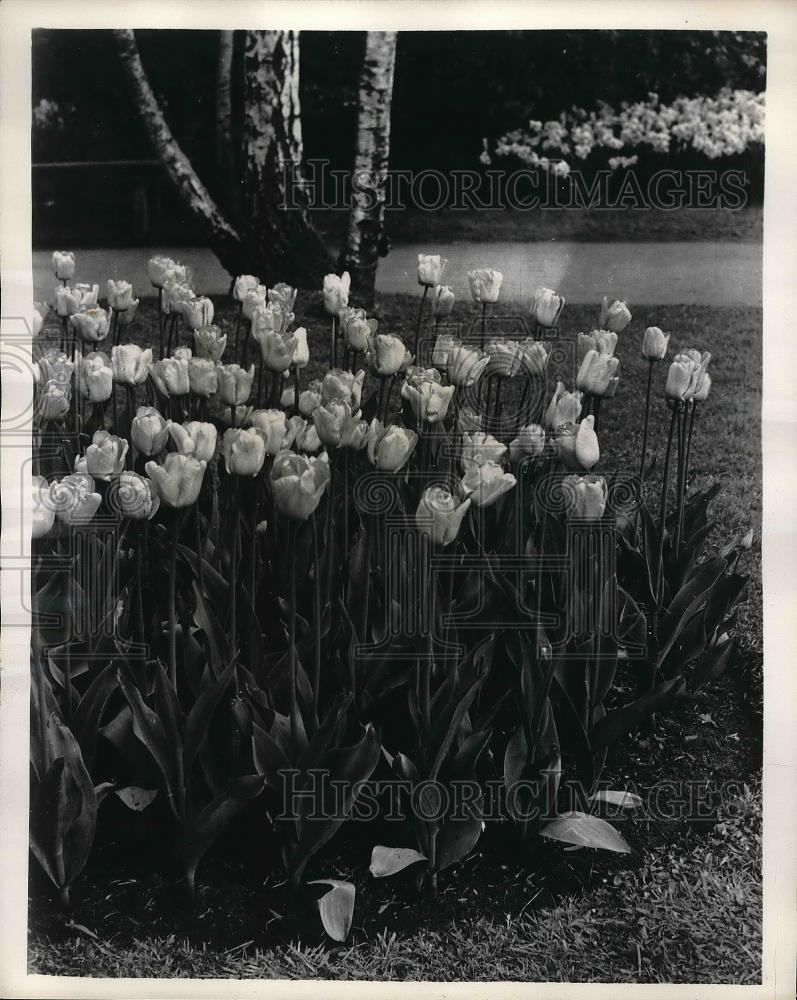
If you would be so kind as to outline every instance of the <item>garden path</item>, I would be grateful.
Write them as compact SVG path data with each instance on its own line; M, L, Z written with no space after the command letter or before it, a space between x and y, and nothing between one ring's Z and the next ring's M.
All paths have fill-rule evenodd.
M504 273L501 300L529 302L535 288L544 285L555 288L571 303L598 303L603 295L627 299L632 304L697 304L715 306L760 305L762 300L762 247L759 243L725 242L601 243L556 242L540 243L501 242L481 244L469 242L444 245L397 245L380 264L376 289L383 293L421 292L414 280L418 252L438 252L450 259L446 275L458 297L469 296L466 270L479 266L491 266ZM138 295L151 290L145 266L150 255L165 252L193 268L196 291L211 295L227 293L230 278L210 251L203 248L139 248L89 249L78 251L80 280L100 283L102 295L107 278L124 278L131 281ZM33 253L34 299L50 299L53 287L51 251L38 250Z

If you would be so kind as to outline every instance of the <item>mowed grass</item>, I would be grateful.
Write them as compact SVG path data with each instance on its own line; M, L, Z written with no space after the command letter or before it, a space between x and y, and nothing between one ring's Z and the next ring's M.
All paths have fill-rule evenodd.
M136 937L126 942L102 939L102 929L77 928L64 940L32 939L29 949L29 971L52 975L174 978L248 978L376 980L685 983L753 984L760 981L761 949L761 794L756 786L729 800L710 834L685 849L681 843L654 849L637 869L604 878L600 886L534 911L534 889L529 890L528 907L498 916L481 916L479 899L467 889L466 875L457 892L462 895L461 916L442 927L419 918L417 929L400 934L388 929L390 914L385 915L383 928L364 941L355 926L354 943L335 947L297 942L263 949L249 940L225 950L205 948L181 936Z
M341 947L314 940L269 945L267 933L240 935L219 948L198 935L145 933L140 923L119 934L89 920L31 932L29 970L48 974L176 977L559 981L753 983L760 978L761 807L756 754L738 755L739 697L761 710L762 648L760 535L762 494L760 441L762 376L761 310L750 308L632 306L633 324L620 336L621 380L616 398L603 405L600 434L602 456L597 472L637 471L648 365L638 354L643 329L654 324L671 333L670 353L687 346L711 351L712 394L701 408L692 454L689 488L700 488L719 478L723 487L711 510L718 524L711 544L716 547L753 526L756 538L744 566L751 575L748 598L735 624L741 652L729 678L701 693L700 702L676 720L664 720L652 747L630 738L617 747L606 768L620 780L653 783L684 774L707 780L716 774L722 754L722 776L751 786L722 806L718 821L697 832L687 817L668 824L666 837L635 842L634 864L623 864L616 855L596 855L582 884L538 897L534 879L508 858L514 895L504 909L481 883L477 891L465 870L449 873L440 906L408 905L409 918L397 923L389 906L390 888L381 884L376 896L358 875L358 905L351 940ZM323 374L328 354L328 324L317 293L299 295L296 322L308 328L313 359L304 380ZM573 337L596 326L598 309L567 306L563 318L562 358L552 365L549 380L559 371L570 383L574 375ZM380 329L413 339L419 298L393 295L377 302ZM662 397L667 363L656 367L650 445L661 461L669 414ZM133 333L145 343L155 328L154 302L144 301ZM476 314L470 304L457 303L454 328L467 335ZM217 315L226 326L235 314L229 303L217 302ZM758 745L760 730L754 721L746 738ZM725 732L729 704L734 732ZM649 491L655 497L660 487L655 475ZM687 752L691 763L673 764ZM374 388L369 379L364 397Z

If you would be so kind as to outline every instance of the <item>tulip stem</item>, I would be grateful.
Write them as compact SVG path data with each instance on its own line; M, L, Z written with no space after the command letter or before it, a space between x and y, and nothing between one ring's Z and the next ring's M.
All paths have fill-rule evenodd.
M300 371L298 367L294 365L294 403L297 414L299 411L300 383Z
M644 422L643 429L643 435L639 477L640 479L640 500L642 496L642 487L644 480L645 466L646 462L648 438L652 380L655 361L649 360Z
M482 301L481 306L480 342L480 349L484 351L486 328L486 317L487 303Z
M661 605L663 578L663 558L666 512L667 491L671 459L673 439L679 412L679 403L674 403L670 424L664 464L661 499L659 523L659 548L656 569L656 578L655 595L657 608Z
M429 285L425 285L421 299L416 326L414 345L414 363L418 365L418 351L419 347L421 326L424 308L425 303L429 289Z
M495 400L495 413L496 427L497 431L500 430L500 418L501 396L503 381L503 379L499 378L497 380Z
M331 320L330 343L330 369L334 369L336 366L336 349L337 345L336 338L336 317L333 313Z
M237 639L236 635L237 627L237 586L238 554L240 539L239 492L239 479L238 475L233 475L231 509L233 514L232 521L232 540L230 550L230 607L229 644L228 648L230 660L236 656Z
M163 358L164 346L164 328L162 308L163 294L163 287L158 287L158 319L159 341L159 358Z
M240 302L236 315L236 319L234 335L235 339L234 350L234 357L237 362L239 359L239 341L243 302ZM239 364L244 364L244 358L240 358Z
M684 491L684 502L686 497L687 483L693 434L696 421L697 404L693 400L691 404L691 409L687 437L683 487ZM683 531L683 518L685 507L685 501L681 513L681 518L679 524L679 541Z
M169 643L169 662L170 678L173 688L177 691L177 629L175 595L176 589L176 559L180 525L182 518L180 514L175 512L170 525L169 571L168 584Z
M199 505L198 500L194 507L195 539L197 552L198 580L199 587L203 597L206 596L204 570L203 547Z
M288 537L289 589L289 668L290 700L290 726L292 742L295 746L297 735L297 672L295 642L296 634L296 560L294 550L296 533L292 519L289 523Z
M593 407L594 423L593 428L597 434L597 432L599 427L602 399L599 395L598 396L593 397Z
M135 564L137 595L138 627L138 638L141 645L144 646L146 640L144 612L144 591L142 585L142 575L143 553L145 542L145 525L139 525L138 536L136 540L135 551Z
M317 727L319 723L318 708L319 704L321 665L321 602L320 571L320 552L316 511L312 515L313 569L314 630L314 662L313 685L313 720ZM367 587L366 589L366 602L367 600Z
M385 392L387 381L387 377L383 376L379 376L379 391L377 407L377 414L380 420L384 423L386 423L385 400Z

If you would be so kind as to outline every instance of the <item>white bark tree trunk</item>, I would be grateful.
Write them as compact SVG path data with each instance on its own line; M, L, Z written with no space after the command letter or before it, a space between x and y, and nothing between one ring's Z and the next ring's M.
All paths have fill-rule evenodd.
M172 134L152 89L141 61L133 30L121 29L112 31L119 54L122 66L132 90L136 109L141 118L149 137L171 180L191 212L203 221L207 228L215 250L222 264L234 273L240 258L241 237L223 215Z
M364 57L359 84L359 104L352 203L343 262L352 279L352 300L368 308L373 308L375 278L379 257L385 254L384 229L385 195L390 146L390 118L397 40L397 32L367 32Z
M248 256L259 270L254 271L269 284L282 279L298 285L318 282L319 275L333 267L327 248L309 220L306 195L301 173L303 151L299 93L299 33L292 31L248 31L245 37L244 60L244 149L247 232L245 242Z

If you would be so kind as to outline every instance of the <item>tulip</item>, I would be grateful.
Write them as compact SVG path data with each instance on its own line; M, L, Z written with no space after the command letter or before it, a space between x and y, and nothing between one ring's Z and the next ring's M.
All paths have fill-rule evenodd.
M579 391L567 392L561 379L557 379L557 385L543 419L544 426L553 429L564 423L577 421L581 412L583 393Z
M260 346L263 365L272 372L280 373L288 369L292 362L298 347L297 338L291 334L285 334L272 330L264 330L253 325L253 336Z
M397 472L404 466L412 454L418 442L418 435L414 432L396 425L385 426L379 419L374 418L369 426L367 438L367 450L369 461L377 468L383 471L392 473Z
M559 458L568 469L588 471L597 463L600 457L599 443L594 427L594 415L589 415L577 424L570 422L558 426L555 431L553 442Z
M212 396L210 402L211 406L211 414L213 419L228 426L246 426L250 416L253 411L253 407L243 404L239 404L233 408L229 405L225 405L218 395Z
M502 272L493 269L483 268L467 272L472 298L476 303L494 303L498 300L500 288L503 278Z
M708 352L701 352L695 349L686 349L677 353L675 357L676 360L685 358L700 366L704 372L707 368L712 355Z
M77 312L81 305L82 299L81 293L77 290L66 287L58 287L55 292L55 303L57 315L62 318L69 316Z
M305 520L315 511L330 480L330 474L327 454L323 453L317 457L310 457L283 450L275 457L270 477L275 505L280 512L293 520Z
M133 289L131 284L124 280L116 281L109 279L107 283L107 292L108 304L111 309L121 311L125 311L130 308L133 302Z
M479 432L482 428L482 415L477 411L471 407L464 406L460 408L457 414L457 428L460 433L473 432Z
M708 397L712 383L711 376L706 372L702 372L698 379L697 386L692 397L693 403L704 402Z
M267 290L267 299L269 303L279 304L282 308L285 314L289 314L293 309L297 296L297 289L284 282L279 282Z
M257 409L252 411L249 419L252 427L256 428L262 436L265 444L265 454L274 457L283 446L287 430L287 421L285 413L278 409Z
M535 375L543 375L547 367L551 351L551 345L546 342L526 338L518 344L521 365L528 374Z
M180 311L187 327L191 330L196 330L208 326L212 323L214 315L214 307L212 301L204 296L186 299L180 303Z
M226 467L228 472L239 475L253 477L259 472L263 465L266 453L265 443L261 434L254 428L231 428L225 431L222 442L222 447Z
M437 336L431 355L431 362L434 367L440 369L445 369L447 365L450 352L461 345L460 341L452 335L447 333L442 333Z
M119 327L125 327L130 325L136 313L139 303L139 299L134 299L126 310L118 311L116 315L116 322Z
M218 395L219 399L228 406L236 406L247 403L251 391L255 370L253 363L247 371L236 363L224 365L217 365Z
M665 398L681 402L691 399L694 395L701 377L701 366L685 355L678 355L670 365L665 390Z
M69 395L63 386L54 380L49 380L39 391L39 414L42 421L55 421L63 419L69 411L70 405L70 399Z
M514 475L505 472L499 463L491 461L485 461L480 463L473 463L467 469L461 481L461 488L464 494L470 498L477 507L489 507L516 485L516 479Z
M417 271L418 283L423 286L432 287L440 285L443 273L448 262L447 259L443 258L439 255L425 254L418 253L418 266Z
M599 319L599 327L608 331L619 333L623 331L629 324L632 317L625 301L616 300L609 306L606 297L604 296Z
M248 292L256 290L260 284L259 279L252 275L245 274L238 276L235 280L233 290L233 299L239 303L243 303L245 297Z
M306 431L308 427L308 421L297 415L295 415L287 420L285 435L280 450L285 450L291 448Z
M89 342L98 342L106 337L110 328L110 317L106 310L99 307L87 309L82 309L71 316L70 322L82 340Z
M377 332L378 324L376 320L367 318L364 310L346 307L340 314L341 333L345 343L350 350L357 352L365 352L368 347L368 338Z
M191 454L199 461L211 462L215 456L217 443L217 431L215 425L209 422L189 421L182 425L182 429L190 440L193 447ZM174 438L173 429L176 425L171 421L169 430Z
M118 474L124 469L128 446L128 441L103 430L98 430L93 435L92 442L87 448L84 456L76 456L75 461L75 472L87 474L103 481L108 481L112 475Z
M80 308L88 309L97 307L98 301L99 286L96 284L90 285L86 283L77 283L72 290L80 296L79 302Z
M427 535L435 545L445 546L451 544L456 538L465 515L470 507L471 499L457 500L446 487L431 486L424 491L416 511L416 525L420 533Z
M162 465L152 461L147 462L145 466L146 471L153 483L153 487L158 497L167 505L174 508L184 508L193 504L199 495L207 463L194 457L176 453L168 453Z
M60 251L55 251L52 256L52 260L55 277L59 280L69 280L74 276L76 263L74 252Z
M610 398L614 396L619 382L619 359L600 353L595 350L589 350L583 360L577 376L576 383L578 389L593 396Z
M187 363L187 367L190 391L194 395L207 398L217 391L217 372L216 365L209 359L191 357Z
M319 451L322 447L322 443L318 435L317 429L313 424L309 424L297 435L295 443L298 450L306 454L313 454Z
M454 292L450 286L437 285L434 292L433 311L435 318L439 320L448 316L452 313L455 300Z
M461 344L452 346L447 355L447 374L451 383L460 388L471 387L477 383L490 361L490 357L486 352Z
M327 446L354 448L358 450L364 446L367 429L367 424L361 418L359 411L352 413L351 407L346 402L332 401L317 408L312 415L312 419L320 440Z
M108 356L101 352L92 352L83 358L80 371L80 388L82 396L92 403L100 403L105 402L110 398L113 388L113 373Z
M299 327L293 331L292 335L296 341L296 346L293 358L293 366L297 369L303 369L308 365L310 360L307 332L304 327Z
M291 311L287 310L282 303L276 301L260 303L254 307L251 314L252 332L256 338L272 331L282 334L286 333L288 328L293 321L294 315Z
M55 505L51 496L50 485L43 476L34 475L31 480L32 516L31 537L35 539L45 536L52 529L55 518Z
M180 454L187 455L193 455L195 450L195 443L188 429L183 425L177 422L171 420L167 422L167 430L175 446L176 451Z
M160 392L165 396L180 396L188 394L190 388L188 360L174 358L163 358L152 364L150 372L153 381Z
M400 371L406 360L406 349L402 340L398 336L376 333L369 337L368 344L368 361L374 373L380 377L393 375Z
M94 481L90 475L83 473L76 473L65 476L60 482L51 485L51 497L55 505L57 517L64 523L68 525L81 525L90 523L101 503L101 496L94 491Z
M741 549L747 551L751 550L754 539L754 531L751 527L741 539L739 543Z
M207 326L194 330L194 344L197 357L206 359L216 363L220 362L226 348L227 337L218 326L212 324Z
M148 262L148 274L153 287L162 288L168 279L179 280L185 281L187 277L186 269L168 257L155 255Z
M168 423L155 407L149 406L139 406L131 424L131 440L137 451L148 457L158 454L165 448L169 436Z
M618 340L618 336L616 332L603 330L595 330L588 334L579 333L578 338L579 355L582 360L590 350L593 350L611 357L614 353Z
M321 384L318 379L314 379L306 389L299 393L299 412L304 417L312 416L313 410L323 402L321 391ZM359 407L359 399L357 404Z
M485 349L489 359L489 364L487 374L510 379L519 373L525 352L517 341L510 340L502 341L492 340L487 345Z
M408 381L402 391L406 391L410 403L417 420L430 424L435 424L444 420L450 403L455 391L455 385L443 386L438 382L430 378L423 378L415 384Z
M178 360L189 361L193 356L191 348L184 346L178 346L173 351L171 356Z
M594 475L568 475L562 482L562 491L567 511L569 517L584 520L597 520L603 516L607 502L608 494L605 478Z
M340 401L348 403L354 412L359 409L365 376L365 371L359 370L355 375L350 372L337 369L333 369L325 374L321 384L321 394L323 402Z
M158 496L154 493L151 481L143 476L131 471L122 471L117 479L115 498L118 505L118 509L122 516L132 520L151 520L158 511L160 504Z
M263 285L258 284L254 287L249 289L245 292L241 301L242 316L251 322L256 311L261 308L265 308L267 304L267 288Z
M153 359L152 349L142 350L139 346L132 344L113 346L111 353L111 363L115 381L125 385L139 385L145 382L149 374Z
M74 369L74 364L65 353L57 348L48 348L38 362L41 383L56 381L68 395L71 390L71 380Z
M662 360L666 355L670 338L670 334L664 334L660 328L656 327L649 327L644 331L642 345L642 356L650 361Z
M540 425L532 424L520 429L517 437L510 443L509 452L511 461L517 463L526 458L536 458L543 453L545 446L545 431Z
M347 307L350 288L350 276L347 270L341 277L331 273L324 277L322 290L324 306L327 312L332 315L338 315L343 309Z
M507 450L506 446L488 433L478 431L473 433L465 432L463 436L461 458L462 467L465 471L473 464L481 464L488 461L498 463L503 457Z
M163 287L161 303L162 312L167 315L182 314L184 304L196 298L195 293L188 283L176 280L170 273Z
M556 327L565 304L564 296L559 296L554 290L547 288L540 288L535 291L531 311L534 320L541 327Z

